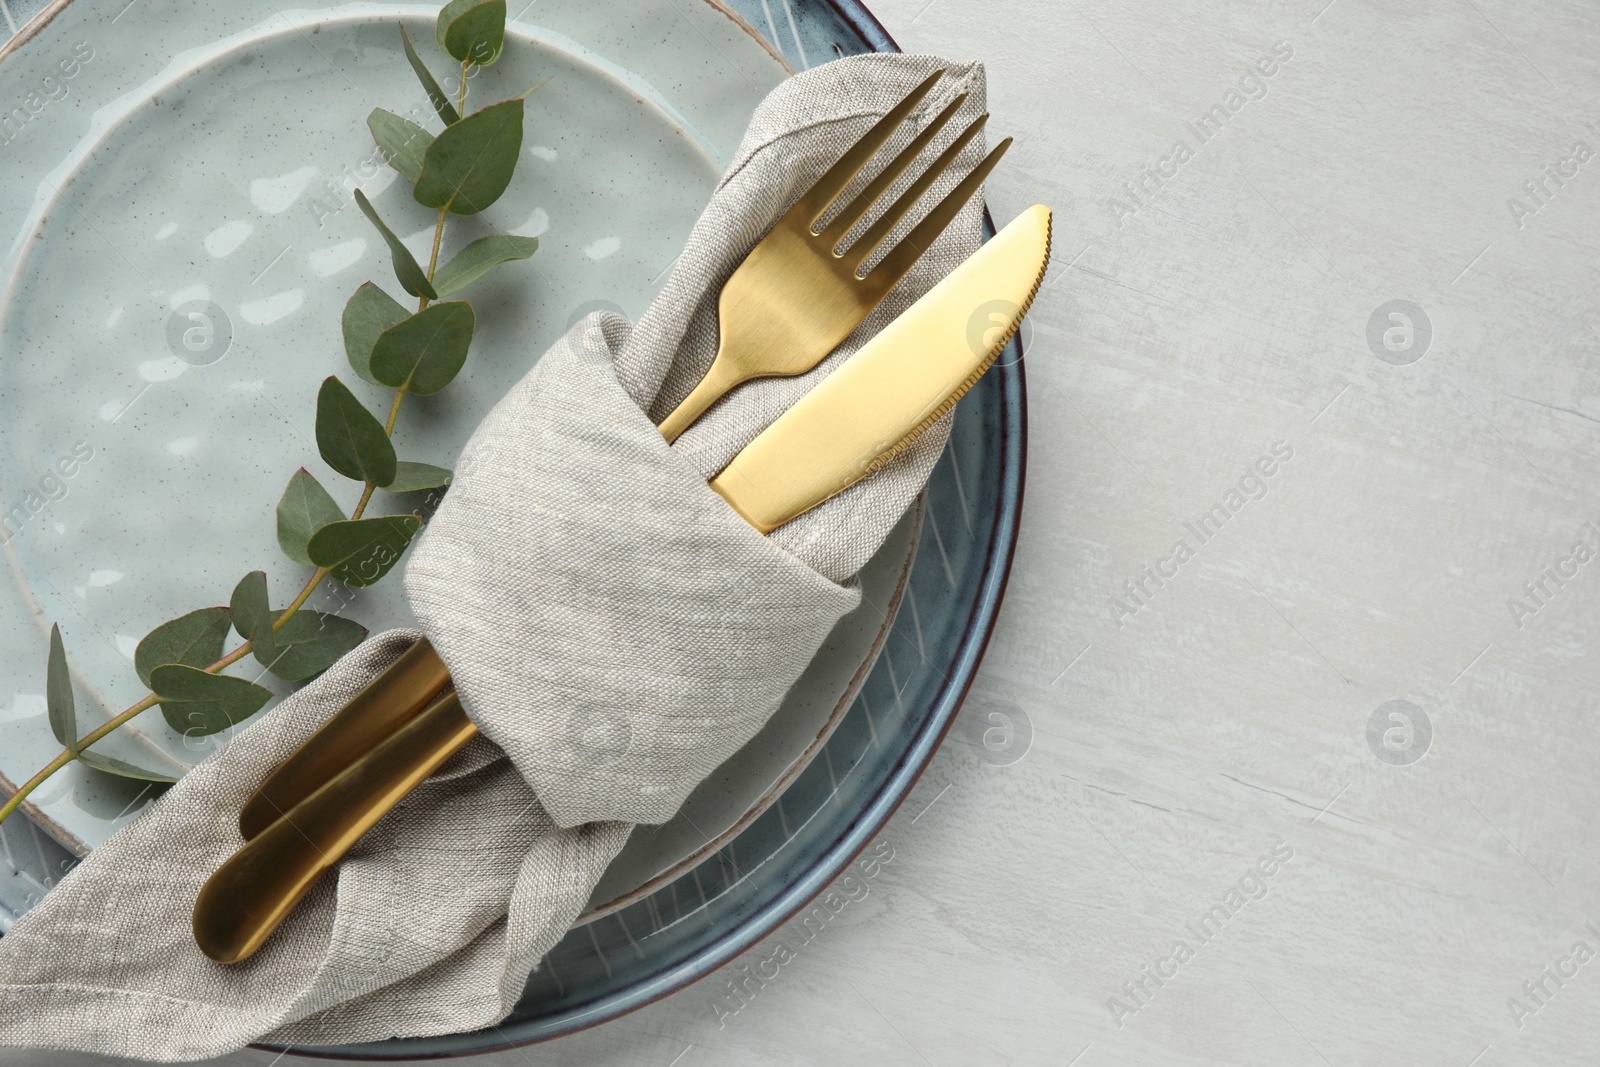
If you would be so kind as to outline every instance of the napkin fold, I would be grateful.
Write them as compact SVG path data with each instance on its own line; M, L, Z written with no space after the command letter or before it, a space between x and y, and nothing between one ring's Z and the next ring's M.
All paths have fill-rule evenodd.
M834 61L785 81L762 104L662 292L636 326L604 312L577 323L491 412L465 446L452 487L413 549L402 579L409 603L453 675L467 713L483 732L367 834L253 958L227 967L210 961L193 945L190 912L202 882L239 847L237 810L262 778L419 635L410 629L376 635L250 726L88 857L0 941L0 1043L161 1060L206 1059L257 1041L323 1045L483 1029L508 1016L540 960L568 930L636 822L665 822L697 783L760 730L837 621L860 600L853 578L921 489L948 436L949 416L876 474L765 537L748 526L705 484L748 440L979 246L980 200L973 200L869 319L814 372L746 384L668 447L653 426L701 377L715 353L720 286L776 218L871 124L937 66L948 72L916 112L912 133L961 91L970 92L958 124L983 110L983 69L923 56L874 55ZM929 195L938 196L982 157L981 138Z

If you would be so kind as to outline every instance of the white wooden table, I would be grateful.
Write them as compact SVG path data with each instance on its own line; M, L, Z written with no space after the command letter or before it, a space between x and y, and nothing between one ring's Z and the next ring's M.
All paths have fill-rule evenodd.
M1019 138L988 192L998 222L1038 200L1055 208L1059 258L1033 316L1027 367L1032 421L1025 521L1005 611L973 696L977 708L1019 708L1033 736L1005 753L949 742L880 840L888 861L858 899L739 1004L724 972L635 1014L567 1040L484 1058L495 1065L1166 1064L1562 1065L1600 1062L1599 788L1600 662L1592 635L1600 615L1600 310L1600 29L1592 4L1482 0L1241 2L1149 0L875 0L873 7L905 48L988 62L994 131ZM98 1059L0 1050L0 1065L65 1065ZM268 1064L273 1057L248 1052L217 1063ZM781 955L770 941L748 963Z

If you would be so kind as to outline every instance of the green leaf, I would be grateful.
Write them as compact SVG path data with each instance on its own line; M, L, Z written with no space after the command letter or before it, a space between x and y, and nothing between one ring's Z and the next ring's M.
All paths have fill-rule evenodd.
M230 600L232 622L239 635L252 643L252 654L264 665L269 665L275 654L274 632L272 627L273 617L269 604L266 577L263 571L255 571L246 575L237 585ZM161 669L157 667L151 671L153 685L155 675Z
M393 482L384 488L391 493L400 493L445 487L450 484L453 478L453 472L444 468L421 462L400 461L397 465L397 475Z
M374 347L371 368L381 384L421 395L437 393L451 382L464 365L475 327L475 315L470 305L463 301L451 301L432 305L380 334Z
M495 235L476 239L435 272L434 287L442 298L463 288L498 264L509 261L528 259L538 248L537 238L505 235Z
M319 674L364 640L368 632L366 628L351 620L335 615L301 609L276 633L277 656L268 667L278 677L291 682L303 681Z
M166 773L142 768L113 757L105 756L91 749L79 751L77 757L80 762L94 770L125 778L160 783L172 783L177 781L176 777Z
M519 158L523 137L524 100L518 98L487 106L446 129L431 143L424 156L423 168L412 192L418 203L435 208L445 208L458 215L472 215L492 205L506 190Z
M293 476L277 506L277 534L280 547L291 560L309 566L313 566L307 550L308 542L317 529L332 522L343 521L346 516L336 502L310 473L301 467Z
M396 468L396 453L383 425L338 378L330 376L323 383L318 395L315 429L317 443L322 457L336 472L355 480L385 487L394 479Z
M403 26L400 26L406 58L416 74L437 114L447 127L460 121L460 116L420 58Z
M382 221L363 192L356 188L354 195L360 209L379 232L390 248L394 272L405 291L414 296L437 300L437 294L411 253L389 227Z
M441 10L436 22L436 40L441 50L458 61L469 61L477 67L491 66L502 52L506 17L505 0L453 0Z
M424 151L433 138L432 134L419 125L381 108L376 108L368 115L367 124L377 146L387 162L398 172L414 184L420 174Z
M68 667L58 625L54 625L51 632L47 668L46 700L49 724L58 742L74 754L78 753L76 730L75 701Z
M162 772L150 771L93 751L79 748L76 733L75 702L68 668L58 626L52 626L46 691L49 723L57 740L83 764L95 770L123 777L155 782L176 782L176 778ZM169 623L155 633L175 624ZM211 611L218 611L223 609L205 609ZM198 616L204 612L190 613Z
M267 689L238 677L210 673L185 665L170 664L159 666L152 671L152 689L160 701L164 718L173 729L187 736L202 736L218 732L253 715L265 705L272 695Z
M338 522L324 527L314 534L309 545L309 553L317 566L332 568L334 577L352 587L368 586L378 581L393 567L421 525L420 517L412 515L395 515Z
M151 672L160 665L174 663L203 668L222 658L224 645L231 623L231 613L227 607L213 607L194 611L158 626L139 642L134 657L136 672L146 687L151 684Z
M360 378L374 385L382 385L372 375L370 367L372 350L378 336L384 330L408 317L410 311L369 280L360 286L346 304L342 318L342 328L347 358L352 368Z

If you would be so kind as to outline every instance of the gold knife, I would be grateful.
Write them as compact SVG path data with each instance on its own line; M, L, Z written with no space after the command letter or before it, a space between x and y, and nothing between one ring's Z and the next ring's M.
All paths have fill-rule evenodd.
M976 383L1020 325L1048 266L1051 223L1050 210L1037 204L1015 219L755 438L710 484L753 527L766 533L856 483L902 450ZM206 882L196 901L192 928L200 949L217 962L237 962L256 951L323 874L390 809L478 733L453 691L447 692L258 832ZM424 641L390 668L426 675L438 658Z

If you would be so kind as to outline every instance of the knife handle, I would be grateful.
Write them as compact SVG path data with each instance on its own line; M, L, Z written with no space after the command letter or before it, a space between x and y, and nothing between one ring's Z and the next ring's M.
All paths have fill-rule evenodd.
M326 871L339 861L354 843L410 792L478 733L453 690L437 698L422 711L257 834L211 875L197 898L192 920L195 940L205 955L220 963L234 963L254 953Z
M266 778L243 806L238 820L243 839L251 841L283 815L428 707L451 682L448 670L426 637L420 639L389 666L374 678Z

